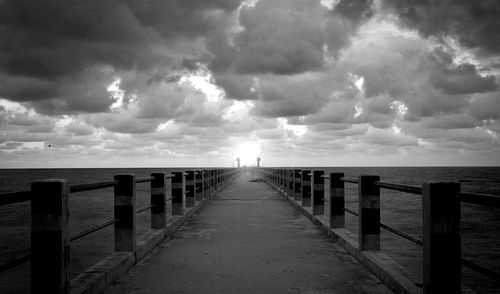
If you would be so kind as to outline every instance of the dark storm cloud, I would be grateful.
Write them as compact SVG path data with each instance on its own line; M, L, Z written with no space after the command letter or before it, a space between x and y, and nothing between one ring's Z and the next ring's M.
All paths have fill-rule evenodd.
M99 112L107 110L113 101L109 99L106 89L115 74L121 71L150 71L155 68L167 68L177 62L168 48L179 39L194 39L221 25L225 20L225 15L238 7L239 1L224 0L218 1L158 1L154 0L142 1L67 1L49 0L43 1L0 1L0 38L3 42L0 46L0 96L13 101L35 101L34 106L42 113L70 113L74 111L91 112ZM100 75L101 83L90 80ZM102 70L106 69L106 77L102 78Z
M454 66L451 55L440 49L436 49L433 53L429 55L433 65L433 70L430 76L430 81L436 88L441 90L446 94L464 94L488 92L496 89L497 87L496 81L494 75L481 76L474 65L468 63L464 63Z
M383 5L392 9L396 12L402 23L411 28L415 28L425 36L433 36L440 37L451 36L456 37L461 44L471 48L479 49L481 53L488 54L497 54L500 50L500 2L496 0L482 0L478 1L464 0L445 1L429 0L384 0Z

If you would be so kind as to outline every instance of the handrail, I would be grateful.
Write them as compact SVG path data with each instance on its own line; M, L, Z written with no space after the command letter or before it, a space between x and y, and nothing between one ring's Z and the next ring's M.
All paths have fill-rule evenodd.
M462 192L458 193L459 200L464 203L466 203L491 207L500 207L500 197L498 196L488 194L484 194L465 192Z
M84 230L79 232L76 234L70 237L70 242L72 242L102 229L115 223L119 221L119 219L115 218L104 222L100 224Z
M4 205L32 200L33 193L39 193L43 195L50 185L58 185L56 189L47 196L59 200L64 207L63 212L54 216L62 222L62 226L58 226L57 230L63 234L68 242L62 242L60 247L51 248L48 253L44 251L47 243L46 238L53 238L53 232L54 228L49 225L53 222L44 220L48 217L53 217L50 210L46 210L47 206L40 205L39 201L30 203L37 213L31 215L41 218L40 225L37 229L37 239L32 238L31 243L38 250L33 250L6 262L0 264L0 273L32 259L32 263L41 261L40 254L47 256L60 256L69 246L73 242L121 221L122 223L119 227L115 227L115 235L119 229L122 238L115 239L115 250L122 251L135 251L135 237L131 237L135 232L135 215L151 209L151 230L167 229L167 210L154 208L166 205L166 201L172 201L172 215L185 215L190 212L186 209L183 197L178 197L188 190L192 192L202 192L200 200L197 195L196 201L212 199L212 193L216 193L238 174L240 169L217 169L195 170L196 176L193 182L197 189L187 188L174 182L170 187L172 193L170 197L166 197L167 184L165 180L172 179L172 183L178 174L153 173L149 176L139 177L132 175L119 175L116 180L69 185L67 180L53 180L49 181L43 180L38 183L34 192L27 190L4 193L0 193L0 206ZM67 232L67 221L68 215L64 213L69 207L69 194L74 193L120 186L114 191L115 203L114 213L115 217L102 223L83 230L68 238ZM69 268L64 266L59 266L47 274L34 269L41 268L39 264L31 269L31 276L35 281L36 285L46 285L57 290L50 292L59 292L69 288L68 280L62 283L58 280L61 275L66 275ZM140 208L131 214L129 207L135 207L135 184L151 182L151 204ZM181 174L187 176L187 171L183 170ZM161 182L161 174L165 176ZM70 259L65 254L64 259ZM198 175L205 175L204 179ZM44 250L39 250L42 246ZM69 260L64 261L68 264Z
M111 187L113 187L119 182L115 181L104 181L102 182L95 182L80 184L76 184L70 185L70 193L82 192L87 191L96 190Z
M0 265L0 273L1 273L9 269L19 265L30 260L31 256L31 253L29 252L14 258L8 261L1 264Z
M0 193L0 206L11 204L18 203L26 201L31 200L31 190L22 190L10 192ZM112 180L110 181L94 182L78 184L74 184L70 185L70 193L74 193L83 192L101 189L106 188L113 187L119 182ZM136 179L136 183L151 182L153 179L153 177L141 177ZM174 175L170 173L164 178L169 179L174 178Z
M148 177L140 177L136 179L136 183L139 183L150 182L154 180L154 177L150 177L152 176Z
M16 191L12 192L0 193L0 206L11 204L18 203L30 200L31 198L31 191L29 190L23 190L21 191Z
M413 186L407 185L382 182L379 181L374 183L378 187L387 189L392 190L413 194L417 194L421 195L422 193L422 188L420 187Z
M493 207L500 207L500 196L486 194L463 192L458 191L453 194L448 194L449 201L453 201L453 199L459 203L463 203ZM294 190L288 189L288 186L288 176L282 172L286 169L269 169L263 172L269 176L268 182L273 186L287 196L287 198L297 200ZM402 184L390 183L377 180L371 180L369 184L384 189L419 195L423 195L423 187L414 186ZM460 263L464 266L476 271L496 280L500 280L500 273L497 273L485 267L460 257ZM370 219L370 224L374 220L379 223L379 227L421 246L424 246L423 241L416 237L385 224L376 219ZM362 178L344 177L336 178L335 179L344 183L350 183L363 185ZM344 202L344 192L338 192L339 187L344 188L336 183L336 192L329 197L339 197L336 201L340 201ZM342 204L342 210L348 213L360 217L359 213L353 210L343 207L346 204ZM330 179L330 175L321 175L317 178L324 179ZM335 220L336 225L340 224L340 227L344 227L343 220L339 221ZM366 180L377 179L379 176L367 176ZM287 186L284 190L279 190L282 185ZM310 206L312 200L308 199L306 203ZM335 212L335 217L339 218L339 213ZM325 191L320 186L318 191ZM449 190L454 188L448 184ZM435 183L431 183L427 185L435 185ZM365 189L369 189L369 186L365 186ZM331 217L334 217L330 209ZM358 193L362 193L361 188ZM362 226L360 221L360 231ZM366 194L360 194L360 197ZM379 207L373 208L379 210ZM301 205L305 205L303 201ZM312 208L314 216L314 208ZM295 181L291 178L290 181ZM453 193L452 190L448 193Z
M352 183L357 184L358 184L358 179L356 178L347 177L343 177L340 179L344 182Z

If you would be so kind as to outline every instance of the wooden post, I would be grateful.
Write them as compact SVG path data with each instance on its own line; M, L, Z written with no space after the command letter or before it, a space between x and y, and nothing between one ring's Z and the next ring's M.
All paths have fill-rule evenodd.
M114 218L119 220L114 225L115 247L115 251L120 252L120 251L135 252L136 246L136 188L135 175L129 174L122 175L116 175L113 180L118 181L114 188Z
M301 187L301 171L300 169L296 169L294 172L294 200L296 201L300 201L302 200Z
M186 171L186 183L185 187L186 201L186 207L194 207L195 205L195 172L193 171Z
M185 178L183 172L173 172L172 174L174 175L171 181L172 208L172 215L183 215L185 211L186 207L185 190Z
M151 175L153 178L150 185L151 197L151 205L153 205L151 209L151 229L162 229L167 227L166 203L166 177L165 173L152 173Z
M302 180L301 178L302 186L302 206L305 207L310 207L311 205L311 179L310 170L302 170Z
M196 171L195 176L195 197L196 201L203 201L203 180L202 171Z
M316 170L317 171L313 171L313 178L311 199L312 205L312 211L313 215L323 215L324 213L324 178L323 180L324 171L320 171Z
M294 197L294 181L295 177L294 174L294 170L288 170L288 190L287 188L288 194L288 198L292 199L293 201Z
M379 176L365 175L359 177L358 184L358 200L359 222L359 249L361 250L380 251L380 191L379 187L374 185L375 182L380 180Z
M425 294L434 293L461 293L461 233L460 231L461 205L457 195L460 191L460 183L427 183L423 185L422 193L423 199L422 207L423 217L423 281Z
M345 228L345 210L344 212L345 204L345 197L344 182L340 179L344 177L344 173L331 173L329 183L330 191L329 195L330 197L329 206L329 210L330 228Z
M31 203L31 293L55 293L59 294L66 293L70 293L70 262L69 217L69 205L68 201L69 189L68 180L54 179L52 180L44 180L32 182L31 187L32 196Z

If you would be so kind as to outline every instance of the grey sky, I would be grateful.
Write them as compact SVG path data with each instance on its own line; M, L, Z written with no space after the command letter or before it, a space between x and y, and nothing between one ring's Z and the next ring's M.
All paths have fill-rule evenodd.
M0 148L0 167L213 166L231 166L237 156L244 157L247 163L258 154L267 166L368 165L500 165L500 89L500 3L496 1L439 1L345 0L341 1L283 0L236 1L228 0L196 1L177 0L105 1L44 1L0 0Z

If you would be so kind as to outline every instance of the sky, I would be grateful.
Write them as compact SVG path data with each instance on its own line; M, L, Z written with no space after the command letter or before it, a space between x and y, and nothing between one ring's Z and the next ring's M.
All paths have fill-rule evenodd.
M93 0L0 0L0 168L49 167L206 167L234 166L238 156L244 165L254 165L258 155L263 166L373 166L500 165L500 2L496 0L414 0L145 0L111 1Z

